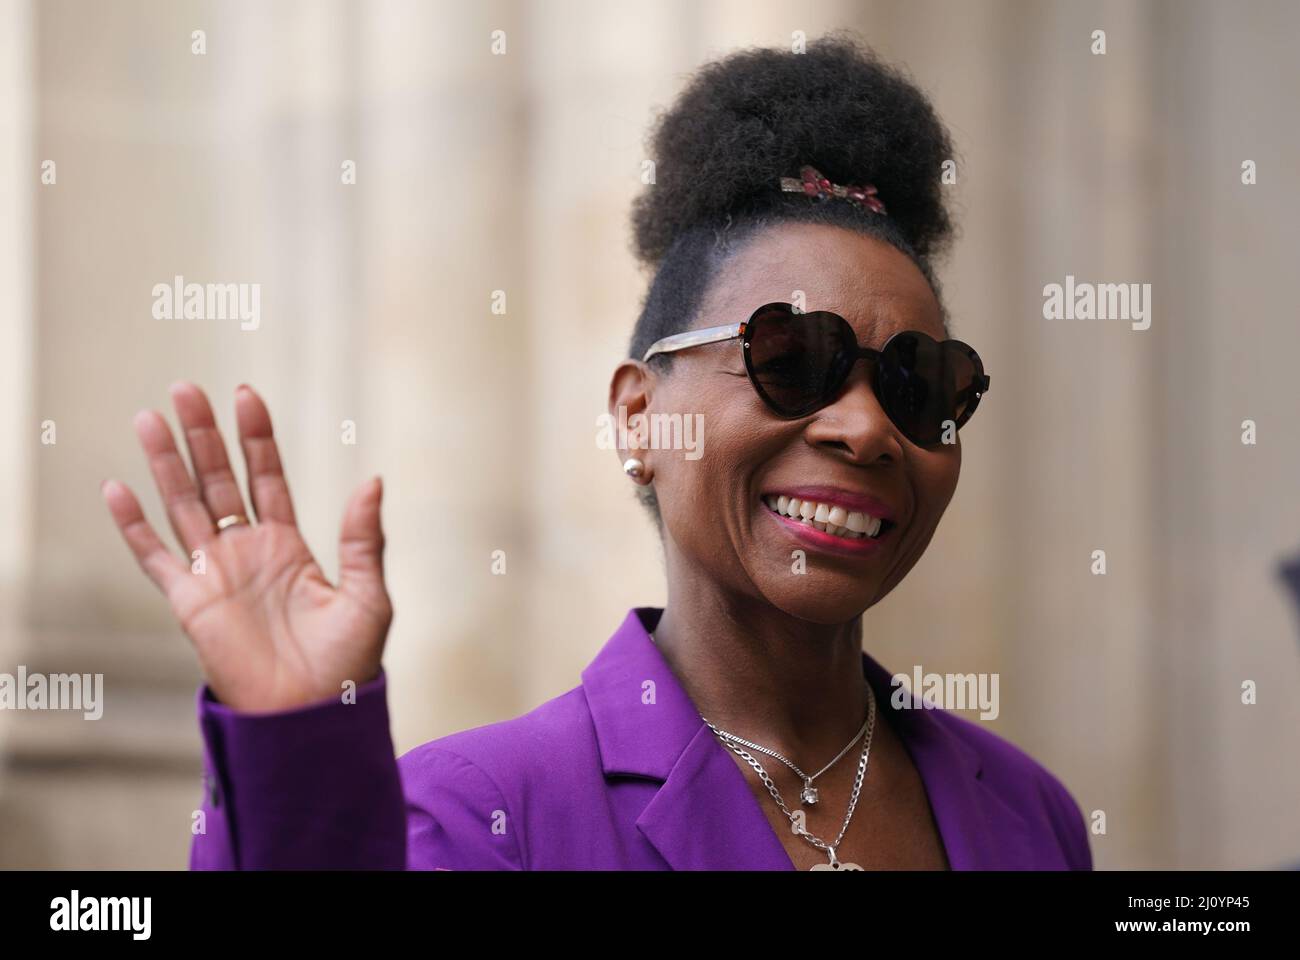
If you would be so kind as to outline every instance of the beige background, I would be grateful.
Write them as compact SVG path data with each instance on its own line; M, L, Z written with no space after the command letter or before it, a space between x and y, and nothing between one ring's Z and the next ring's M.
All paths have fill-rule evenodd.
M963 482L930 550L905 583L867 617L868 649L890 669L1001 673L1001 715L992 727L1045 762L1108 830L1091 840L1098 867L1262 867L1300 860L1300 672L1296 618L1273 567L1300 544L1295 255L1300 246L1298 4L1190 2L611 2L378 3L0 2L0 517L0 670L105 672L105 718L0 712L0 867L184 867L200 787L193 656L160 599L130 559L97 496L102 477L125 478L165 528L128 423L140 406L167 407L166 384L185 376L208 388L229 431L233 387L246 379L269 398L306 535L331 574L342 500L368 474L385 476L390 582L398 612L387 655L397 747L513 715L569 688L630 606L663 602L658 545L613 457L593 442L610 370L621 356L646 283L629 254L626 215L639 184L646 124L700 62L742 45L788 46L793 32L850 26L924 86L958 142L962 235L944 275L957 335L980 346L994 387L965 437ZM1122 321L1043 321L1041 287L1070 273L1083 281L1152 283L1154 324L1142 333ZM263 323L153 320L151 287L178 274L197 282L260 282ZM1258 421L1259 445L1240 444L1242 419ZM1109 575L1089 574L1092 550L1107 550ZM507 55L489 55L493 29L507 31ZM358 185L340 185L340 163L356 160ZM507 551L507 576L490 575L492 550ZM1240 184L1242 160L1257 161L1259 184ZM39 184L43 159L57 161L57 185ZM207 55L191 54L191 30L207 30ZM1107 55L1090 54L1092 30L1107 31ZM1258 705L1240 704L1242 681L1258 683ZM358 423L356 446L339 442L343 419ZM39 443L45 419L57 423L57 445ZM496 289L508 293L505 317L488 309Z

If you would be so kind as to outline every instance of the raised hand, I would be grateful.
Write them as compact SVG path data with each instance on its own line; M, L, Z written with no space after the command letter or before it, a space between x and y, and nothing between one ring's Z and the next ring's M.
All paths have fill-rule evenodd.
M172 399L186 439L195 475L188 470L164 418L152 409L136 414L135 427L173 530L189 559L183 560L164 546L129 488L115 480L104 481L102 495L120 531L143 570L165 595L175 616L193 644L210 687L223 704L244 712L272 712L342 695L347 680L359 685L377 676L393 609L383 579L382 557L384 542L380 521L381 482L377 477L360 485L344 510L339 548L339 584L329 583L299 533L267 407L247 385L236 390L236 416L254 514L246 509L206 396L196 385L181 382L171 386ZM250 521L217 529L218 519L246 514Z

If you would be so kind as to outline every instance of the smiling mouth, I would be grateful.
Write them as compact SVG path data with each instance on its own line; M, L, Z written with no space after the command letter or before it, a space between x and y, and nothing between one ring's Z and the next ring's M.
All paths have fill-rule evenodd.
M802 500L784 495L771 495L761 498L764 505L772 512L788 520L800 523L833 536L850 541L878 539L894 527L894 522L862 512L852 512L841 506L810 500Z

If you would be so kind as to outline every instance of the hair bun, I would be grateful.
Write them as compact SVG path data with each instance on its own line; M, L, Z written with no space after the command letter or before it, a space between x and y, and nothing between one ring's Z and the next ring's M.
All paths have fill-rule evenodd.
M809 43L806 53L797 54L776 48L747 48L701 67L670 109L655 121L648 141L657 179L632 203L633 250L642 262L657 265L680 232L701 223L719 223L752 209L783 202L778 178L798 175L801 165L812 164L835 183L875 183L889 216L919 256L926 259L941 251L951 238L952 227L940 181L943 160L952 159L950 138L925 95L901 72L881 62L872 51L841 30Z

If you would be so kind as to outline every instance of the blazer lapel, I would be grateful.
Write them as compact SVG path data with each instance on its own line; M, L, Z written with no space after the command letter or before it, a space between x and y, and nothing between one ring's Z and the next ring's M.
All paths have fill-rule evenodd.
M794 870L793 864L753 796L742 772L702 721L662 787L635 822L639 830L675 870Z
M952 870L1029 869L1035 864L1033 835L1024 818L984 781L982 757L955 729L969 721L935 709L894 708L890 701L895 688L887 671L864 653L864 670L877 695L878 709L885 710L912 758L922 780ZM911 702L919 706L919 696Z
M794 866L734 760L709 729L650 637L662 611L658 608L634 608L581 676L606 777L631 776L661 781L662 786L636 820L636 827L674 869L708 870L794 870ZM1035 865L1034 837L1025 819L984 780L981 754L957 730L968 721L937 710L891 708L892 675L863 652L864 674L918 769L952 869L1025 869Z
M793 870L793 865L750 790L740 769L704 722L649 635L662 611L657 608L632 609L624 622L581 675L606 777L629 776L661 780L662 786L637 819L636 827L672 868L687 870Z

